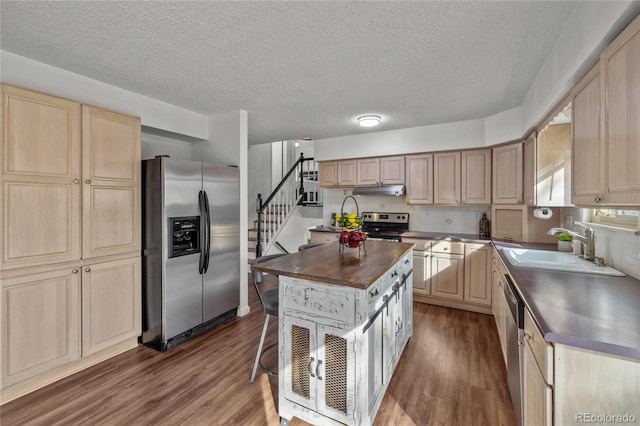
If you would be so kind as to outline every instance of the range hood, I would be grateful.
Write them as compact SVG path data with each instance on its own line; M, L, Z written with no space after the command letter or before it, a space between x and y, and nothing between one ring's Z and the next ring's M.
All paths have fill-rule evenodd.
M352 192L352 195L358 196L363 195L377 195L396 196L400 196L405 195L405 185L384 185L380 186L367 186L355 187Z

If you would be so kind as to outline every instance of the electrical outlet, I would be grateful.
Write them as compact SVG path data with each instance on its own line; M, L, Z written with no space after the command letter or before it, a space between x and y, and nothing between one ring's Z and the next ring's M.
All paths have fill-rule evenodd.
M477 211L475 211L474 214L475 221L479 221L481 216L481 213Z
M347 196L347 189L343 189L343 195L346 196Z

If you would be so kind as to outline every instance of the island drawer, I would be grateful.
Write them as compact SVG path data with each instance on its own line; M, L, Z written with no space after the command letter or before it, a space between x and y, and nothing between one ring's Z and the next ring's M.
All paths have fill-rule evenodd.
M315 285L309 282L290 277L281 277L280 279L284 284L284 293L280 295L280 305L286 310L293 310L319 317L323 317L347 324L355 324L356 316L356 297L354 289L336 286L334 286L329 290L324 286Z

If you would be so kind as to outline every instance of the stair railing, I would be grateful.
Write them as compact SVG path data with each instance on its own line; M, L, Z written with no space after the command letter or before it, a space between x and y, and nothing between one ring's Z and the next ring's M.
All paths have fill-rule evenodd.
M268 248L268 244L272 242L281 226L286 222L296 205L302 203L304 198L313 198L317 201L317 196L305 196L306 192L304 185L304 173L316 168L313 158L304 158L303 153L300 156L266 200L262 200L262 194L257 194L256 213L257 213L256 240L256 257L262 256L263 249ZM314 166L309 166L312 162Z

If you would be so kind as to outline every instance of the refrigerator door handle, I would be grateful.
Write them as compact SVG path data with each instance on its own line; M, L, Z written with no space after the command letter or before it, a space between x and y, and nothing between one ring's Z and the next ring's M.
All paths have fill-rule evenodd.
M205 216L205 222L206 226L205 233L205 245L206 249L204 255L204 274L208 271L210 257L211 237L211 221L209 203L207 192L203 191L204 196Z
M199 198L200 224L200 244L199 269L199 273L202 275L205 271L205 263L206 241L206 232L207 234L206 225L206 209L205 204L204 191L200 190L198 198Z

